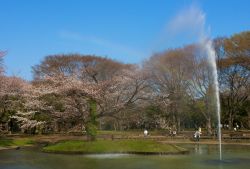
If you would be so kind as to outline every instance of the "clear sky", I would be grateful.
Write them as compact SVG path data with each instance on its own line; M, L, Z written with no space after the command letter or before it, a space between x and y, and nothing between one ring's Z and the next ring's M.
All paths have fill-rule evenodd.
M138 63L160 49L158 42L165 43L163 48L168 48L180 46L188 42L179 37L174 40L162 40L166 28L171 19L175 17L178 12L194 4L200 8L205 14L206 18L206 24L212 38L219 36L228 36L243 31L250 30L250 0L0 0L0 50L7 50L8 54L4 59L7 71L7 75L15 75L20 76L28 80L32 80L31 66L38 64L46 56L52 54L71 53L92 54L109 57L113 59L127 63Z

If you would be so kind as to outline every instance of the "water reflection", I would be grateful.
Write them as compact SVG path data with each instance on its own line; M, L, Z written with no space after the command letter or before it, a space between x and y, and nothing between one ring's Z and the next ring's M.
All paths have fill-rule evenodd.
M190 169L199 169L203 168L210 169L234 169L232 168L248 169L250 165L250 146L245 146L227 145L223 147L224 152L224 161L218 161L219 154L218 153L218 145L189 144L182 144L181 146L189 149L191 154L183 155L174 155L152 156L143 156L120 154L92 155L74 155L52 154L43 153L39 151L32 149L10 150L0 151L0 169Z
M203 154L202 148L201 148L200 144L195 144L194 150L196 154L201 154L199 155Z
M107 159L120 158L124 158L129 156L133 156L132 155L126 154L93 154L89 155L85 155L85 157L92 158L103 159Z

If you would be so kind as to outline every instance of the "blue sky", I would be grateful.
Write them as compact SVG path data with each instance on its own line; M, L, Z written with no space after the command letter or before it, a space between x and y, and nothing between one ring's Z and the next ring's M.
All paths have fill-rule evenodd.
M46 56L52 54L70 53L93 54L110 58L127 63L139 63L154 53L169 48L177 47L194 41L193 37L179 35L174 36L170 36L166 30L173 19L183 10L192 6L196 6L205 14L206 22L205 26L208 31L211 38L219 36L229 36L236 33L250 29L250 14L249 10L250 4L250 0L162 0L0 0L0 50L7 50L8 53L4 60L7 75L15 75L20 76L28 80L32 80L31 67L37 64Z

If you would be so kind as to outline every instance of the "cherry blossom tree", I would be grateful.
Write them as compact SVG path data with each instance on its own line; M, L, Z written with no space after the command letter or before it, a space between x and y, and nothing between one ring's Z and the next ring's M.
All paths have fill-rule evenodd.
M18 118L20 114L19 112L21 112L25 113L29 111L28 107L26 107L26 104L31 103L26 101L26 99L29 94L28 95L29 89L28 91L30 85L29 83L18 77L9 77L3 76L1 77L0 98L0 115L2 122L7 122L9 123L9 127L8 127L10 131L14 131L14 125L19 125L20 128L23 128L25 122L32 122L32 127L36 124L34 120L32 120L27 117L23 117ZM15 119L18 124L14 124L14 119ZM20 123L18 123L22 121L24 122ZM30 120L32 121L27 121Z
M10 116L10 120L14 121L18 124L21 129L23 133L28 133L32 134L38 132L42 133L41 132L41 131L44 127L45 123L45 121L40 121L34 120L34 117L36 112L32 111L28 112L22 112L18 111L15 115Z
M39 88L44 88L43 91L51 94L55 92L59 98L61 96L64 107L64 111L59 112L54 109L52 114L58 117L58 119L69 117L70 118L76 117L82 121L83 126L90 120L89 102L95 102L97 106L96 111L96 118L99 118L107 116L115 118L118 118L118 114L122 111L129 108L136 103L147 98L150 92L146 91L148 86L145 73L139 70L139 68L133 65L122 64L109 59L92 56L66 55L60 56L48 56L41 64L34 67L35 79L33 84ZM64 60L64 63L60 60Z

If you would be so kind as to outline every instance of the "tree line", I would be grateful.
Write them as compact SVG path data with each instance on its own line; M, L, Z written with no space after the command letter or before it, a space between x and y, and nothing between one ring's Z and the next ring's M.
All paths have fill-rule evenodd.
M94 137L97 129L113 129L117 130L140 129L166 129L175 128L179 131L189 128L205 127L210 135L217 125L213 78L209 61L198 43L168 50L153 55L143 62L142 66L131 64L125 64L108 58L91 55L69 54L63 54L46 56L41 63L32 67L33 79L30 83L18 77L11 77L5 76L3 62L5 52L0 52L0 129L2 133L8 131L14 132L35 133L86 131L89 135ZM250 129L250 102L249 98L250 88L250 32L242 32L229 37L213 39L213 45L217 55L217 61L220 89L220 100L222 107L222 123L224 127L230 130L236 125L246 129Z

